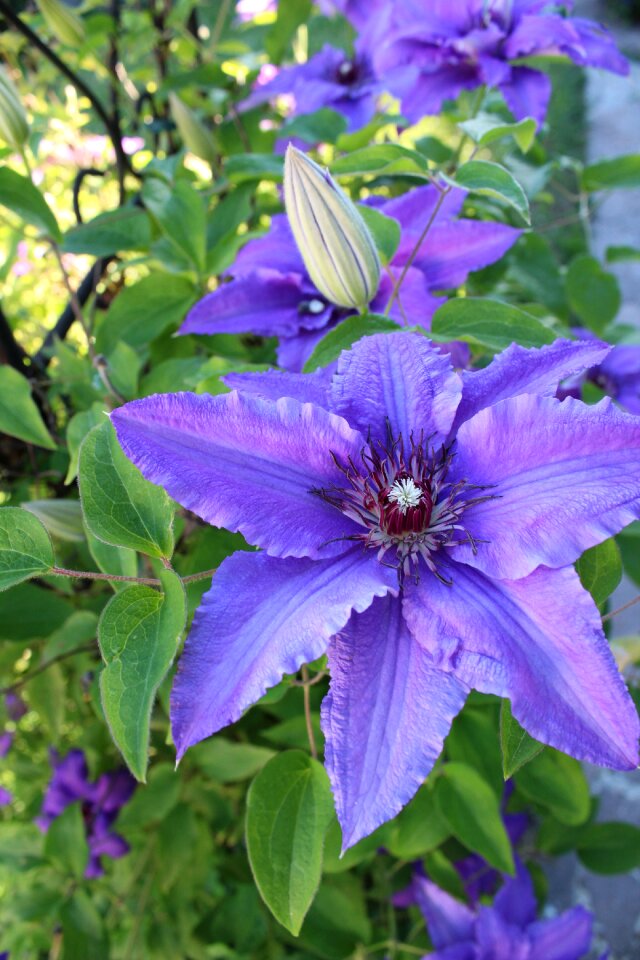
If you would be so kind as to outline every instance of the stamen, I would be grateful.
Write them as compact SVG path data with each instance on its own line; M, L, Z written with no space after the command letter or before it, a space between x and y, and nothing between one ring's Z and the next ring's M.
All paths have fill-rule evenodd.
M397 504L404 516L409 508L418 506L422 497L422 491L411 478L400 479L395 481L388 496L389 500Z

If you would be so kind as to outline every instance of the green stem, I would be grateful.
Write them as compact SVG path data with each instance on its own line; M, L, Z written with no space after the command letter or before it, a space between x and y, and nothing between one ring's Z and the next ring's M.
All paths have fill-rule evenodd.
M79 571L65 568L55 567L46 573L52 576L63 576L72 578L118 582L133 583L152 586L161 586L161 580L154 578L146 578L134 577L89 571ZM205 579L215 574L217 567L209 570L200 572L181 578L183 583L186 584Z

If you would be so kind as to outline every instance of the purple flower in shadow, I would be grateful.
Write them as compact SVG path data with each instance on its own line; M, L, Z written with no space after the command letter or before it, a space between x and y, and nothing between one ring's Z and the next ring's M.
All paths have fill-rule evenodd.
M125 840L111 829L121 809L129 800L135 789L135 781L126 770L121 769L102 774L94 783L90 781L86 759L82 750L74 749L63 758L53 749L50 753L53 775L46 792L41 812L35 821L41 831L46 832L54 820L61 815L68 806L76 802L80 803L84 821L89 852L89 859L85 874L88 879L100 876L105 872L100 861L102 856L117 858L124 856L130 848Z
M185 393L153 396L127 404L110 415L123 450L148 479L207 522L239 532L262 552L240 552L223 561L195 616L172 692L172 727L179 758L192 745L234 721L280 679L328 652L331 686L322 708L325 756L346 848L371 832L410 800L435 763L451 724L471 688L510 699L514 716L533 737L579 758L621 770L638 764L638 717L603 634L599 612L571 565L584 552L640 516L640 422L606 400L594 407L553 397L559 381L604 359L608 346L562 340L536 351L512 345L483 370L458 374L421 334L399 333L366 337L340 356L335 374L298 375L274 372L230 375L226 382L240 390L215 397Z
M425 115L438 113L444 100L454 99L464 90L472 90L484 85L499 88L516 119L532 116L540 124L545 118L551 90L550 78L536 68L518 63L523 58L534 56L565 56L582 66L594 66L624 75L629 71L628 63L618 50L612 37L603 26L585 19L563 17L558 11L560 5L542 0L405 0L387 6L384 26L377 29L371 47L375 67L379 75L384 77L390 90L401 99L403 113L412 121L417 121Z
M416 875L413 882L414 900L423 914L435 951L427 956L433 960L584 960L589 950L592 939L593 916L583 907L572 908L554 919L538 920L536 900L530 875L522 863L516 857L516 876L506 878L492 905L472 909L445 892L423 875Z
M384 84L375 76L370 56L361 43L356 43L352 57L343 50L327 45L305 63L282 68L270 82L256 86L251 95L239 104L240 109L247 110L284 94L292 98L292 116L311 113L323 108L329 108L343 115L351 132L366 125L375 115L378 98L385 90Z
M602 362L591 368L582 375L562 384L558 391L558 396L562 398L569 396L580 398L582 394L582 388L585 383L592 383L630 412L640 416L640 345L615 345ZM587 331L575 331L583 340L595 340L594 335Z
M270 230L264 237L250 241L240 252L231 270L234 279L208 294L192 308L180 330L182 334L250 333L279 338L278 363L291 372L299 372L321 338L350 312L328 302L316 289L306 271L285 215L277 215L272 218ZM465 196L457 190L445 199L413 265L408 269L399 297L392 306L389 317L400 325L420 326L428 330L433 313L447 298L434 293L463 285L471 271L480 269L499 260L517 240L522 231L503 224L475 221L459 217ZM370 307L371 312L384 312L393 287L432 214L440 194L434 186L416 188L400 197L385 201L376 198L371 204L382 213L397 220L401 228L400 245Z

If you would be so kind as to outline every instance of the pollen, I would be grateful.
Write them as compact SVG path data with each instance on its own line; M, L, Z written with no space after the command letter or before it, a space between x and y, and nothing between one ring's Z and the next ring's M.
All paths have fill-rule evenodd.
M403 478L395 481L388 495L388 500L397 504L403 515L412 507L417 507L420 503L422 496L422 491L412 478Z

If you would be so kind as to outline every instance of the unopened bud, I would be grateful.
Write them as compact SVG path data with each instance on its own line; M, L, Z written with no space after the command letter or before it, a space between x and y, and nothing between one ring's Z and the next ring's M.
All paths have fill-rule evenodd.
M287 214L294 237L310 277L317 288L330 302L348 308L365 309L377 292L380 280L380 263L373 239L357 208L326 171L290 144L285 157L284 194Z
M29 131L26 114L18 93L7 73L0 67L0 139L4 140L8 145L17 150L22 149L28 137Z
M190 108L174 93L170 91L169 98L171 114L185 146L190 152L211 164L215 164L217 152L214 138Z
M85 39L85 28L82 21L75 12L59 0L37 0L38 7L47 24L56 38L69 46L77 46L83 43Z

